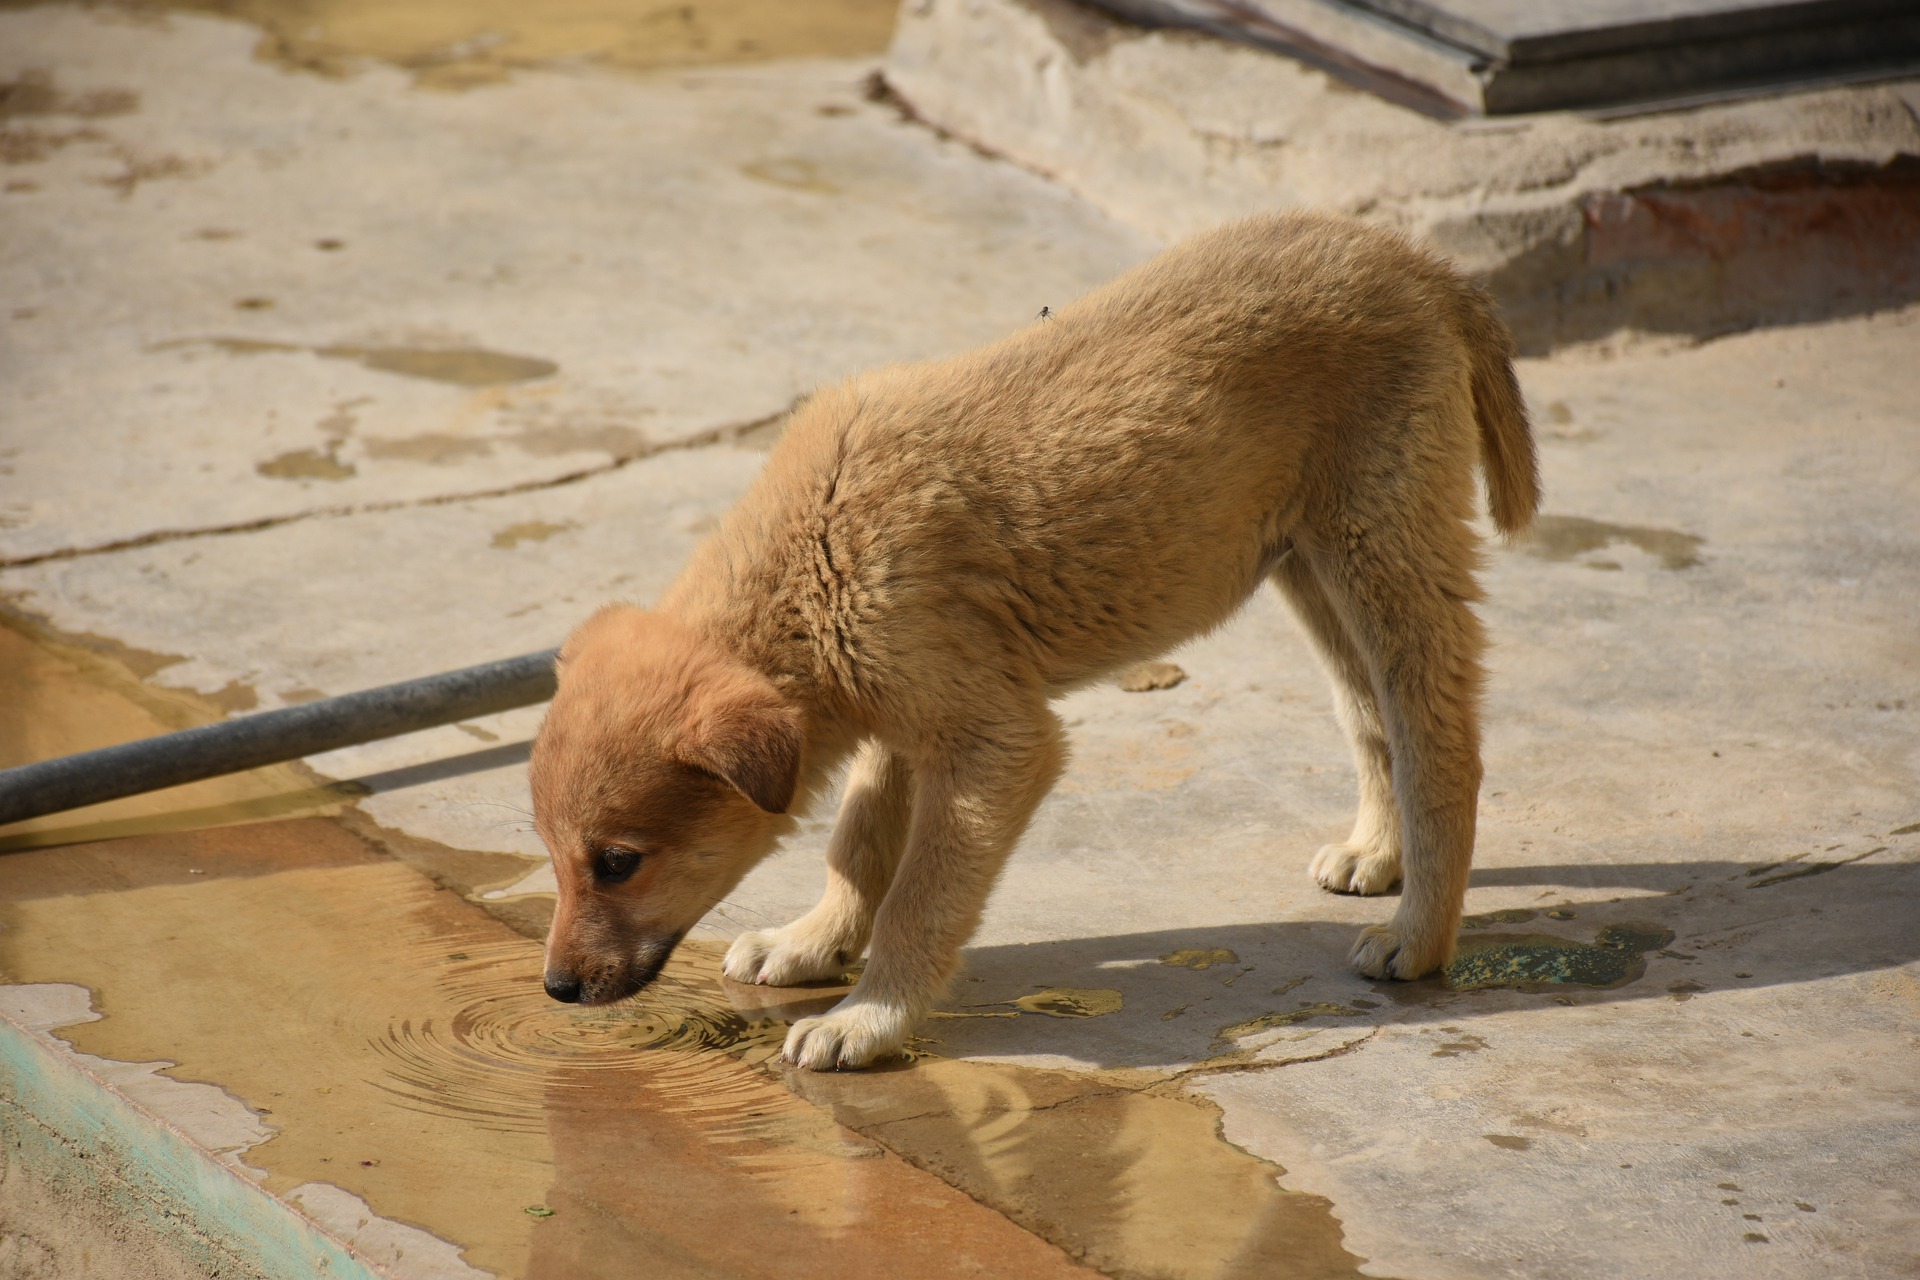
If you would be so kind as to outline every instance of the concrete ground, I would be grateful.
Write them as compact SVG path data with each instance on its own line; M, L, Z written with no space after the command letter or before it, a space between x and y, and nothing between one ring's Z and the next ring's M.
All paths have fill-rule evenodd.
M1352 778L1324 683L1282 608L1263 596L1224 632L1171 656L1186 678L1169 688L1076 694L1074 762L1008 869L953 995L904 1065L860 1075L796 1076L770 1063L784 1020L831 1003L835 990L743 991L716 975L728 936L803 911L820 887L825 811L707 922L651 996L612 1012L552 1005L537 986L551 882L524 813L533 708L0 831L1 1276L154 1274L627 1275L1618 1276L1920 1275L1920 435L1920 308L1696 340L1620 335L1521 362L1549 492L1538 536L1490 556L1484 614L1495 637L1481 833L1461 959L1443 980L1372 984L1343 966L1351 934L1393 905L1320 893L1305 860L1350 821ZM696 5L646 41L585 0L531 23L478 7L260 4L0 7L0 684L0 765L549 646L606 598L650 599L750 478L795 396L859 367L965 349L1151 255L1157 242L1042 178L915 124L864 87L886 41L885 15L848 0L758 48L750 3Z

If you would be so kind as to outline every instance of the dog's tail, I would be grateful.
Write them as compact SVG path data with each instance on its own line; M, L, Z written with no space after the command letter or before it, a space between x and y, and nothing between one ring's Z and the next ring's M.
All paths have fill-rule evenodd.
M1513 368L1514 344L1508 328L1497 313L1490 297L1476 286L1464 285L1459 309L1461 328L1471 361L1471 389L1492 516L1499 532L1512 539L1529 529L1541 502L1541 484L1534 442L1528 415Z

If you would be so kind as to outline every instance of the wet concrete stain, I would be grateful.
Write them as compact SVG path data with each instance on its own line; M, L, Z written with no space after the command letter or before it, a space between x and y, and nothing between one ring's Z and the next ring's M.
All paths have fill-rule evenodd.
M938 1010L928 1015L932 1019L993 1018L1014 1019L1027 1014L1066 1019L1082 1019L1103 1016L1120 1011L1125 1006L1122 993L1114 989L1044 988L1033 993L1012 999L971 1005L955 1010Z
M98 90L75 94L61 91L50 72L32 69L21 72L11 81L0 81L0 122L25 117L60 116L93 119L130 114L139 108L139 97L127 90Z
M1618 525L1575 516L1541 515L1536 521L1532 536L1523 549L1535 557L1556 562L1566 562L1586 553L1599 551L1611 545L1625 543L1659 559L1662 568L1674 571L1697 567L1702 563L1698 553L1705 540L1698 536L1656 527ZM1618 562L1605 561L1593 563L1619 568Z
M1321 1018L1362 1017L1364 1010L1332 1002L1316 1002L1303 1002L1298 1009L1285 1013L1266 1013L1241 1022L1221 1027L1216 1034L1216 1042L1225 1042L1266 1031L1286 1027Z
M408 437L368 437L362 443L369 458L380 460L396 459L436 464L444 464L491 456L494 441L444 433L424 433Z
M258 692L251 686L235 679L218 690L199 695L211 704L230 714L251 711L259 706Z
M1751 869L1747 873L1748 877L1762 876L1746 886L1752 889L1768 887L1793 880L1822 874L1846 866L1887 850L1887 846L1881 845L1842 859L1803 861L1811 857L1811 853L1803 853L1782 861ZM1896 836L1905 831L1895 831ZM1784 867L1789 869L1782 871L1777 869Z
M897 6L893 0L651 0L551 0L533 7L507 0L413 0L405 6L374 0L166 0L134 4L127 7L207 13L249 22L262 32L255 56L288 68L331 77L349 76L363 60L381 61L411 72L418 88L459 91L497 83L518 69L579 60L630 71L787 57L842 57L880 54L887 48ZM4 0L10 6L39 0Z
M1117 682L1119 688L1127 692L1147 692L1174 688L1187 679L1187 673L1178 665L1167 662L1149 662L1135 666L1123 674Z
M105 135L88 127L60 130L0 125L0 163L8 165L32 164L48 159L54 151L75 143L105 141ZM8 188L15 191L38 190L37 184L9 182Z
M48 159L54 151L76 143L95 142L112 144L107 135L88 125L55 128L43 127L37 122L55 120L95 120L133 113L139 106L137 95L125 90L99 90L76 94L63 92L49 72L29 68L9 81L0 81L0 162L9 165L36 163ZM35 183L8 183L9 191L38 190ZM113 148L125 165L133 163L123 148Z
M258 474L273 479L340 481L353 477L357 472L353 464L340 461L337 455L338 445L333 445L323 450L311 448L292 450L256 464L255 469Z
M143 156L115 143L111 148L123 165L119 173L95 179L96 184L113 190L123 199L131 199L140 186L149 181L197 176L208 171L212 166L205 162L188 160L175 155Z
M556 535L578 527L574 522L553 523L540 520L534 520L515 523L497 531L491 537L490 546L499 549L511 549L527 542L543 542Z
M1458 955L1444 970L1447 985L1459 991L1508 986L1524 990L1547 986L1616 987L1631 983L1645 974L1645 953L1661 949L1673 940L1673 932L1658 925L1618 924L1600 929L1591 945L1543 934L1501 934L1462 938Z
M1124 1004L1122 993L1115 989L1048 988L1005 1002L1021 1012L1056 1018L1077 1019L1097 1017L1119 1012Z
M1445 1027L1441 1030L1456 1037L1443 1043L1429 1054L1436 1057L1457 1057L1482 1051L1488 1048L1488 1042L1482 1037L1469 1033L1462 1032L1457 1028Z
M1500 924L1516 924L1525 923L1536 918L1539 913L1534 909L1516 908L1465 916L1461 920L1461 928L1469 930L1481 929Z
M1203 949L1180 949L1160 957L1160 963L1172 967L1179 967L1202 971L1217 965L1236 965L1239 959L1236 953L1227 948L1207 948Z
M814 162L800 158L787 157L750 162L740 167L742 173L761 182L787 189L828 196L842 194L842 188L824 178Z
M0 768L29 763L215 721L229 710L246 710L258 702L252 687L237 682L211 695L156 686L147 679L182 660L94 638L59 636L20 616L0 613ZM151 832L256 821L296 814L337 812L354 797L351 786L327 785L296 764L261 769L0 827L0 852Z
M546 359L495 352L478 348L446 348L330 346L315 348L315 353L327 358L354 359L367 368L417 378L473 387L501 385L548 377L558 372L559 365Z
M582 425L555 424L519 428L510 438L512 443L523 451L534 456L551 457L580 452L601 452L615 458L634 457L646 452L652 443L644 433L633 428L616 424Z
M559 372L559 364L543 358L503 353L475 347L428 347L337 344L314 346L251 338L215 337L195 339L179 339L153 344L152 350L165 350L188 346L209 346L232 355L305 352L329 359L352 360L367 368L399 375L469 387L506 385L549 377Z

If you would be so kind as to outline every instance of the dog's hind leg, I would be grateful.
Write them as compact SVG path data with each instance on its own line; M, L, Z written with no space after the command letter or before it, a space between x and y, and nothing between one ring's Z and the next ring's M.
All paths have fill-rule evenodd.
M1477 562L1477 539L1464 520L1472 492L1464 464L1455 479L1451 468L1437 468L1429 483L1373 501L1331 532L1330 543L1305 548L1315 576L1371 674L1389 754L1400 823L1403 891L1392 922L1366 930L1351 952L1355 967L1372 977L1417 978L1444 964L1452 954L1473 851L1481 770L1478 723L1484 632L1470 604L1481 596L1472 574Z
M1059 774L1065 762L1064 729L1043 704L1024 714L973 725L963 741L950 742L915 766L913 810L906 850L893 884L876 917L870 961L854 990L833 1011L794 1023L782 1050L785 1059L814 1070L862 1066L901 1049L912 1029L940 997L958 964L960 948L975 930L995 878L1038 805Z
M1309 872L1324 888L1337 892L1380 895L1393 887L1401 878L1401 824L1393 787L1392 755L1369 667L1303 555L1290 553L1271 574L1276 587L1288 599L1321 660L1333 690L1337 717L1349 737L1358 776L1358 808L1355 826L1345 842L1321 846L1310 863Z
M820 902L808 914L777 930L742 934L730 947L723 966L726 976L741 982L783 986L836 977L866 948L875 914L893 880L905 843L912 801L912 777L904 759L871 740L860 749L851 768L827 854L828 884Z

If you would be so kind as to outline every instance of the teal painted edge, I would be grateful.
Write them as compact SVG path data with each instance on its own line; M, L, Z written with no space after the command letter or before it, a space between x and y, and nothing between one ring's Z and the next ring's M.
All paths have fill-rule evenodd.
M289 1280L380 1280L378 1273L299 1213L189 1141L184 1135L103 1083L45 1039L0 1016L0 1129L10 1149L36 1165L32 1172L67 1193L94 1197L119 1219L142 1226L183 1257L205 1265L208 1274L248 1273Z

